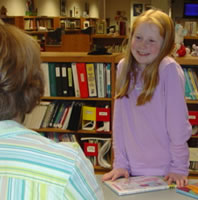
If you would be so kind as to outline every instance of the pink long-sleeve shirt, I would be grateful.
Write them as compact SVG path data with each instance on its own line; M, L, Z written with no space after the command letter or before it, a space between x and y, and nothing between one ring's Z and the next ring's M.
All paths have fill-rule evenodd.
M189 157L189 152L187 142L191 135L192 129L188 119L188 112L185 100L185 83L183 71L180 65L175 62L175 60L169 57L165 57L161 62L159 69L159 82L154 93L152 100L141 106L136 106L136 101L141 91L142 85L142 80L138 79L134 90L129 94L129 98L125 97L115 100L113 127L113 143L115 156L114 163L114 168L124 168L128 170L131 175L150 175L163 176L170 172L188 175ZM120 71L123 61L122 59L118 65L118 71Z

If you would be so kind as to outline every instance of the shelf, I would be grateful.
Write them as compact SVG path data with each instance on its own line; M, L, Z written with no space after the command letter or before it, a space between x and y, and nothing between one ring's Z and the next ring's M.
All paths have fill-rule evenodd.
M197 40L198 38L198 36L185 36L184 39L187 40Z
M88 98L73 97L55 97L49 96L51 97L42 97L41 100L60 100L75 101L112 101L112 98L90 98L92 97Z
M113 53L112 55L88 55L88 53L86 52L41 52L41 58L43 62L88 62L86 61L93 62L99 62L110 63L114 61L115 57L119 56L121 54L117 53Z
M110 35L106 34L95 34L91 36L93 37L91 38L96 39L94 38L101 39L124 39L128 37L126 36L120 35L116 36L112 35L108 34Z
M198 104L198 100L191 100L187 99L186 102L188 104Z
M198 176L198 170L191 170L190 168L189 173L189 175L192 176L193 175L194 177L194 175Z
M35 131L40 132L49 132L64 133L69 133L84 134L102 134L111 135L112 133L111 131L107 132L99 131L91 130L93 131L89 130L77 130L75 131L67 130L59 128L41 128L39 129L34 129Z
M103 174L110 171L111 170L113 169L109 168L105 168L98 166L94 166L95 173L98 174Z
M173 58L181 65L198 65L198 57L194 56L187 55L183 57L179 57Z

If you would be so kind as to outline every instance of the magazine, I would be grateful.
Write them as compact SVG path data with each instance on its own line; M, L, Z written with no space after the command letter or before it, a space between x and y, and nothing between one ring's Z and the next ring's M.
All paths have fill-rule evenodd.
M136 176L138 177L120 178L114 181L104 181L105 184L109 187L115 192L119 195L125 195L130 194L141 193L145 192L154 191L163 190L171 188L175 188L175 185L168 185L167 182L164 181L162 177L152 176Z
M198 199L198 183L193 183L195 184L189 184L183 187L180 187L176 189L176 192L187 196L192 197L195 199Z

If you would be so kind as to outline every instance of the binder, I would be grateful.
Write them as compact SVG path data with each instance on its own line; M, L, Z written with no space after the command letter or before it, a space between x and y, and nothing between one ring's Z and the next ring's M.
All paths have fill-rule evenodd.
M49 68L48 63L41 63L41 67L43 71L44 75L45 88L44 89L44 96L50 96L50 87L49 72Z
M105 76L103 63L97 63L96 66L96 73L97 89L98 97L100 98L104 98L105 96Z
M56 75L55 67L55 63L48 63L49 70L49 74L50 86L50 96L57 96L56 87L56 78L55 73Z
M83 106L82 109L82 129L85 130L94 130L96 126L96 107L87 106Z
M74 85L75 97L80 97L80 91L78 77L76 65L76 63L72 63L71 66L72 64L72 72L74 83Z
M96 110L96 130L99 131L108 131L106 132L110 131L110 108L106 107L107 108L103 108L97 107Z
M106 65L106 95L109 99L111 96L111 66L108 62Z
M85 63L76 63L78 77L80 90L80 97L83 98L87 98L89 96L88 87L87 79L86 68Z
M92 63L86 63L86 67L87 77L88 85L89 97L96 97L97 95L96 85L95 72L94 64Z
M55 68L56 82L56 92L57 96L62 96L62 90L61 75L61 65L57 63L55 64Z
M71 63L67 63L67 67L68 77L68 96L75 96L74 93L74 86L73 79L72 70Z
M61 67L61 71L62 71L61 75L62 75L61 79L62 93L63 96L68 96L68 79L67 68L66 64L63 64Z

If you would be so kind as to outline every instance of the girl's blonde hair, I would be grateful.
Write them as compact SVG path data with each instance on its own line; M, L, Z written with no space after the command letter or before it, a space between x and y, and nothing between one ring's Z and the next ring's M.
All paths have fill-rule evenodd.
M31 112L35 105L40 102L40 98L43 94L44 90L44 82L43 73L40 64L41 64L40 55L40 48L37 42L31 37L23 32L23 31L12 25L0 23L0 120L8 120L13 119L16 117L24 117L25 114Z
M136 83L137 75L137 71L135 62L136 62L131 52L131 44L133 35L135 30L138 25L145 22L148 23L155 24L159 29L160 34L164 40L159 54L157 58L150 64L146 67L142 73L143 84L143 88L137 100L137 105L142 105L151 100L154 93L156 87L159 81L158 69L161 61L164 57L170 54L174 46L174 36L175 38L174 25L172 19L165 13L157 9L151 9L146 11L136 18L133 24L130 37L128 43L127 51L122 68L120 75L117 81L116 88L117 94L116 98L121 98L125 96L128 97L129 92L134 89ZM130 87L131 79L133 82L132 87Z

